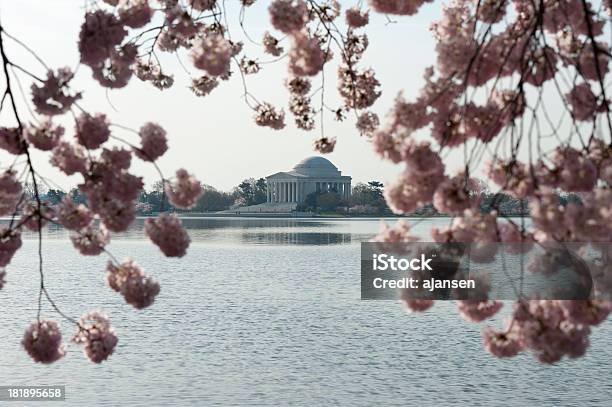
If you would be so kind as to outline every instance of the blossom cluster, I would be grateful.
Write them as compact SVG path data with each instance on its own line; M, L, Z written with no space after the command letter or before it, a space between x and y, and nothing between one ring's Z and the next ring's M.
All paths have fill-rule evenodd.
M508 253L519 254L530 250L537 245L549 249L558 243L573 242L579 250L590 243L606 265L612 254L603 243L612 240L612 182L610 131L610 102L605 87L610 65L610 47L603 38L606 15L593 9L591 2L569 1L535 3L524 1L509 2L454 0L442 9L442 18L430 27L436 41L436 65L425 70L423 88L409 101L401 94L397 97L384 126L372 126L364 119L360 126L370 132L373 149L381 158L405 167L398 179L385 189L385 199L396 214L408 214L426 205L454 217L447 228L433 228L431 235L434 242L470 242L472 261L492 262L499 248L494 242L514 243L502 246ZM586 351L590 329L609 316L610 301L518 300L506 328L501 331L489 328L484 331L484 347L495 356L508 357L528 349L543 363L554 363L565 357L580 357ZM541 146L538 114L552 122L542 100L544 91L550 87L563 99L569 124L551 124L547 129L559 143L545 150ZM518 225L511 220L503 222L497 211L503 193L522 200L533 221L531 225ZM502 304L495 301L458 301L458 312L468 320L480 322L497 314ZM423 1L373 1L369 2L375 11L398 15L413 15L424 5ZM376 239L382 241L410 241L413 237L409 228L402 224L394 228L384 228ZM462 170L450 172L443 158L457 150L465 152ZM546 254L534 258L528 268L532 272L555 273ZM432 301L405 298L404 305L412 311L424 311L433 305ZM482 209L483 184L497 187L497 194L489 208ZM600 276L594 276L595 292L610 282L611 278L606 269L593 265L592 270L600 270ZM367 103L368 96L356 98L347 80L346 97L353 97L353 103ZM567 194L579 194L578 202L563 203L560 197ZM570 83L559 80L568 72L575 72L575 79ZM479 169L489 179L485 182L477 180Z

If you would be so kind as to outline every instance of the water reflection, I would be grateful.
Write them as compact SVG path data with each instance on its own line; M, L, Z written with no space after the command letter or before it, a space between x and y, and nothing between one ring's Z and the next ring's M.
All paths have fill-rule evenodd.
M210 244L237 244L280 245L338 245L356 243L370 238L372 233L364 233L361 227L357 228L348 220L325 220L282 218L194 218L184 217L182 221L190 236L192 241ZM112 241L125 240L137 240L145 238L144 229L145 218L137 218L126 232L112 234ZM48 224L43 231L43 239L56 240L68 240L72 232L57 224ZM23 240L37 239L39 234L25 229L22 234ZM8 224L11 219L1 219L0 224ZM371 230L371 225L360 225L367 230ZM378 222L377 219L369 222Z
M241 233L241 243L254 244L285 245L323 245L350 244L352 241L352 235L349 233L322 233L316 232L312 233L296 232L278 232L274 233L258 232L253 233L249 232Z

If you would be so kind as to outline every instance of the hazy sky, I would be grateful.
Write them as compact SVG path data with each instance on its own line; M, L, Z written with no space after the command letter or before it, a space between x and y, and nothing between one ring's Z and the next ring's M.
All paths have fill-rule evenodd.
M242 84L237 72L229 82L224 82L207 97L198 99L188 88L188 77L175 55L166 54L162 60L165 71L175 73L175 86L163 92L135 78L126 88L106 92L93 81L89 67L80 66L73 87L83 90L82 106L92 112L104 112L116 123L135 128L150 120L158 122L169 132L170 149L158 163L168 176L178 167L185 167L196 174L201 181L222 189L229 189L248 176L259 177L290 169L303 158L315 154L312 149L313 140L321 133L319 128L310 132L296 129L286 108L288 97L283 81L287 75L286 61L265 65L259 74L247 77L249 91L259 99L285 108L288 127L278 131L254 125L252 112L242 100ZM382 85L383 93L373 110L384 116L398 91L404 89L408 95L413 95L421 85L423 69L434 62L433 40L428 30L433 15L437 14L438 5L427 5L422 16L399 19L392 25L377 15L368 28L370 45L362 66L373 66ZM76 0L0 0L0 18L6 30L33 48L50 67L78 66L77 42L79 29L83 19L84 2ZM353 176L354 182L376 179L386 182L393 181L400 167L384 163L373 153L370 144L354 129L354 119L339 124L328 114L324 121L325 135L338 137L337 151L326 156L347 175ZM246 14L246 30L252 38L259 40L265 31L270 29L267 11L269 1L259 0ZM48 156L36 153L36 168L65 188L80 181L80 176L68 178L59 174L48 162ZM45 69L7 38L6 45L8 57L43 77ZM326 97L329 106L340 106L336 86L336 64L327 66ZM227 1L232 39L245 39L238 26L237 1ZM151 166L138 162L132 171L144 176L150 185L156 174ZM116 134L136 142L137 135L116 129ZM184 52L181 59L187 69L197 74ZM29 80L25 75L19 76L29 99ZM72 138L73 120L66 115L67 134ZM9 112L4 110L1 117L3 126L11 123ZM245 40L247 55L260 56L249 43ZM8 156L2 153L0 157L3 166L7 165ZM21 108L24 117L29 116L24 104ZM356 2L341 2L350 6ZM320 86L316 78L313 87Z
M279 131L255 125L252 112L244 102L242 83L237 71L229 81L223 82L208 97L198 98L188 88L190 81L185 68L195 77L201 74L192 65L186 52L180 52L180 61L175 54L159 53L164 71L175 75L175 85L163 92L134 77L126 88L115 90L102 89L92 78L90 67L78 64L77 39L84 12L85 0L0 0L0 18L6 31L26 43L51 67L79 67L72 87L83 91L82 106L90 112L105 112L112 122L136 129L149 120L157 122L168 131L170 150L158 162L167 177L179 167L185 167L203 182L227 191L246 177L263 177L281 171L289 170L302 159L315 154L312 147L314 139L320 136L320 127L309 133L295 128L292 117L287 110L288 94L283 84L287 74L286 60L264 65L260 73L247 76L248 91L261 101L266 101L285 109L287 126ZM423 83L423 70L435 62L434 40L429 30L430 24L439 17L442 1L425 4L418 16L394 18L391 24L382 16L373 14L367 29L370 45L360 66L374 68L384 91L373 109L383 120L399 91L403 91L408 99L413 99ZM373 153L370 143L355 130L353 117L341 123L335 121L329 112L323 122L326 136L338 138L336 151L326 156L355 182L377 180L387 183L395 179L402 168L382 161ZM246 10L245 25L250 37L259 42L266 30L272 31L267 11L270 1L260 0ZM239 0L227 0L227 12L232 39L244 41L247 56L265 61L270 60L246 39L238 24ZM48 155L36 152L34 156L37 170L67 189L80 182L80 176L65 177L48 163ZM45 75L45 68L10 39L5 39L6 50L10 59L41 76ZM336 88L336 62L326 66L326 104L336 108L341 104ZM132 171L145 177L148 186L158 178L153 167L135 159ZM462 152L456 151L445 158L450 174L462 165ZM138 144L138 135L115 128L114 134ZM63 121L67 129L67 137L72 138L74 125L71 115L65 115ZM562 98L551 92L552 112L561 110ZM18 74L29 101L30 82L27 76ZM0 117L3 125L12 125L10 111L6 108ZM30 117L22 96L18 94L22 117ZM0 152L2 167L13 161L7 154ZM313 88L320 87L320 77L314 79ZM343 2L343 7L355 5L357 1ZM313 101L314 107L321 101L318 94ZM291 45L285 40L282 44L286 49Z

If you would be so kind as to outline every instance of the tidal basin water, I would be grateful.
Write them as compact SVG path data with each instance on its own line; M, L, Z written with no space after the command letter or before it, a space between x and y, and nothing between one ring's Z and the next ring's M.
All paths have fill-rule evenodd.
M38 278L35 235L25 236L24 246L7 269L8 284L0 291L0 385L66 385L66 401L52 405L97 406L477 406L612 406L612 321L595 328L586 357L575 360L565 360L555 366L542 366L529 353L507 361L490 357L481 346L482 325L469 323L459 317L452 302L439 302L425 314L407 315L396 301L360 301L360 244L378 231L381 221L369 219L344 220L207 218L184 220L193 240L187 256L181 259L166 259L142 235L142 219L127 233L113 239L110 249L117 258L132 257L162 284L161 293L152 307L139 312L123 302L123 298L104 285L105 257L85 258L76 254L65 231L54 227L45 232L44 263L48 291L67 314L76 317L89 309L101 309L108 313L120 339L111 358L99 366L87 361L80 347L70 343L66 357L51 366L34 364L19 344L25 328L36 319ZM445 225L446 219L421 221L415 229L424 235L435 224ZM74 327L62 320L64 339L69 340ZM58 318L47 305L42 315Z

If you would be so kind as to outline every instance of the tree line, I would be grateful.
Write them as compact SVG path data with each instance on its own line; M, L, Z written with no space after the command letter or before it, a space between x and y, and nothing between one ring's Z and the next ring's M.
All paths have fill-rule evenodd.
M143 190L138 197L137 209L139 214L145 215L168 211L191 213L211 213L246 206L261 204L267 202L267 186L264 178L247 178L230 191L221 191L209 185L202 184L203 192L194 209L186 210L174 208L164 192L162 181L155 182L149 190ZM358 215L384 215L393 216L384 198L384 185L378 181L371 181L366 183L357 183L353 188L348 198L343 197L335 190L314 192L307 195L304 202L298 204L296 210L302 212L351 214ZM485 189L480 206L482 211L487 212L496 207L497 212L507 216L523 216L528 214L528 202L503 193L493 193ZM67 193L57 189L46 189L42 195L45 200L52 204L57 204L68 194L75 203L87 203L86 197L76 187ZM431 203L418 209L410 215L417 216L446 216L437 210ZM579 196L575 194L562 194L560 200L562 205L572 202L581 202ZM27 196L30 188L27 184L25 188Z

